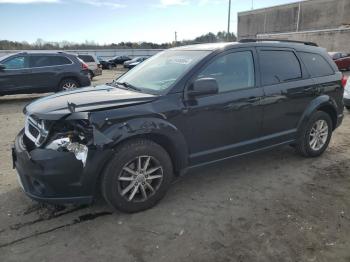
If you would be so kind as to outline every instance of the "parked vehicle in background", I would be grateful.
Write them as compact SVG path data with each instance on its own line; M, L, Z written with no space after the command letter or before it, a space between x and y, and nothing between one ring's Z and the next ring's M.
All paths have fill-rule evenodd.
M97 57L97 60L98 58L100 65L101 63L102 69L107 69L111 70L113 68L113 64L110 62L100 57Z
M347 78L346 80L344 78L344 81L346 81L346 82L345 86L344 95L344 104L347 109L350 110L350 80Z
M130 69L138 65L143 62L147 59L149 58L147 57L136 57L131 60L125 61L123 65L125 69L126 68Z
M88 65L89 69L89 75L91 80L96 76L102 75L102 66L97 58L93 55L78 55L78 59L79 58Z
M339 70L346 70L346 71L350 70L350 56L348 53L338 52L329 52L330 55L336 64L338 66Z
M100 188L105 201L115 208L127 212L136 212L152 207L164 197L174 178L190 169L223 160L283 145L293 145L298 153L306 157L319 157L327 148L334 130L343 122L343 96L342 75L328 54L322 49L307 43L292 43L269 41L246 40L238 43L218 43L179 47L159 53L107 85L73 91L40 99L25 107L26 127L16 138L13 153L13 160L25 192L33 199L55 203L91 203Z
M81 61L77 56L61 52L24 52L10 55L0 58L0 95L21 94L55 92L80 87L88 86L91 84L89 76L89 72L88 65Z
M131 60L131 58L127 56L117 56L113 58L108 61L114 66L112 67L115 67L120 64L121 65L123 65L125 61Z

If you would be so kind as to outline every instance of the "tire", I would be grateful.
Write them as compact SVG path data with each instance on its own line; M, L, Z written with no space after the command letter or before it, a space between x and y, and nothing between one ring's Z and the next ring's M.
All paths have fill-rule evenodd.
M76 80L72 79L64 79L60 82L59 86L59 90L62 91L66 91L74 89L78 87L79 87L79 83Z
M149 140L138 139L120 145L115 151L115 155L106 168L101 181L101 189L104 199L114 208L124 212L131 213L142 211L150 208L157 204L165 195L174 177L173 173L172 162L166 150L159 145ZM140 165L142 170L138 172ZM154 191L152 192L151 187Z
M91 71L89 71L88 74L89 79L92 80L94 77L94 73Z
M308 157L317 157L323 154L327 148L329 144L332 135L333 127L332 121L330 115L322 111L316 111L310 118L308 122L302 129L299 136L296 146L296 151L303 156ZM318 134L315 133L315 130L318 130ZM321 135L326 133L328 135ZM312 138L316 136L315 140ZM327 124L327 131L326 131L326 126ZM316 138L319 137L319 139Z

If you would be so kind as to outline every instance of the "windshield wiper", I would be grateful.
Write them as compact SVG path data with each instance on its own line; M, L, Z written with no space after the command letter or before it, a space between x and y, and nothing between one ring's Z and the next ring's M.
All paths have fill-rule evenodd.
M129 89L137 91L141 91L141 89L138 89L140 88L134 86L127 82L114 82L118 85L123 86L127 88L128 89Z

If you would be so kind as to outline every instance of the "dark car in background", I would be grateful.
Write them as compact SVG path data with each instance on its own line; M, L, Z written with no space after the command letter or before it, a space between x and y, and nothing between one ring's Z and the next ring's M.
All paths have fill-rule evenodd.
M107 69L111 70L113 68L113 64L105 59L101 57L97 57L97 58L99 62L102 67L102 69Z
M86 88L49 96L36 101L25 108L26 120L25 129L17 136L13 150L13 162L25 191L32 199L54 203L91 203L100 190L109 205L126 212L136 212L152 207L164 197L174 178L193 168L283 145L292 145L298 153L306 157L319 157L327 148L333 132L342 122L344 109L343 100L342 74L324 50L309 43L295 43L271 41L246 40L238 43L222 43L187 46L167 50L154 56L109 84L92 88Z
M91 83L89 77L89 70L87 65L74 55L61 52L49 53L37 52L24 52L6 56L0 58L0 95L23 94L53 92L75 88L89 86Z
M350 69L350 56L348 53L340 52L329 52L329 54L332 58L334 62L335 62L339 69L340 70L344 70L349 71Z
M132 59L128 56L117 56L113 58L108 61L109 62L111 63L113 67L116 67L118 65L123 65L125 61L128 61Z
M123 65L124 67L125 68L130 69L138 65L143 62L147 59L149 58L147 57L136 57L131 60L125 61Z

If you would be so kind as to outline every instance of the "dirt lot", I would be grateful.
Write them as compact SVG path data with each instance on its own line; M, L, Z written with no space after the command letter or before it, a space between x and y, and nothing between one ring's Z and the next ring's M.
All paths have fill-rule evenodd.
M346 113L344 123L334 134L330 147L322 157L315 159L305 159L295 154L293 149L287 146L273 151L228 161L194 171L176 181L163 201L153 209L133 215L114 213L102 200L98 200L94 205L86 207L69 206L64 209L57 209L37 204L26 197L21 191L16 180L15 173L11 168L10 147L16 134L23 126L22 107L36 96L15 96L0 98L0 121L1 125L0 150L0 261L169 261L264 261L268 262L301 261L350 262L350 114ZM105 82L118 72L105 73L105 77L93 83Z

